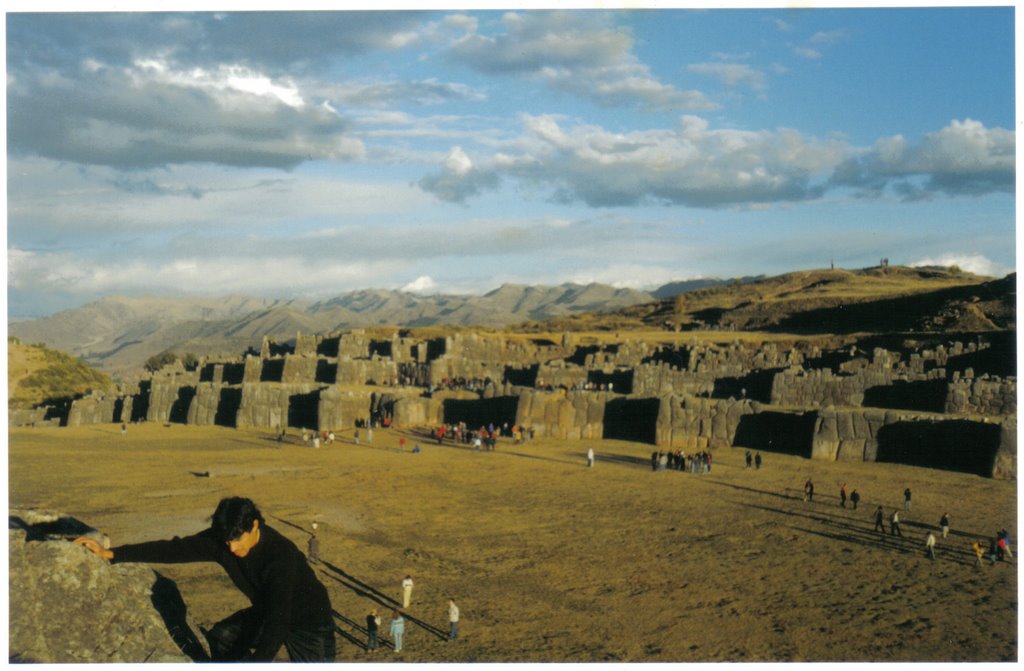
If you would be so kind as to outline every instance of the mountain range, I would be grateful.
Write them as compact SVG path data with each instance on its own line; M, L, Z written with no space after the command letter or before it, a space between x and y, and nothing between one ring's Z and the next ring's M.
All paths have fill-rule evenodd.
M297 333L325 333L342 329L378 326L419 327L446 325L496 327L585 313L608 311L651 302L683 291L715 285L725 281L703 279L673 283L649 292L597 284L565 284L557 286L504 285L483 295L423 295L400 291L377 289L359 290L316 301L272 299L235 295L216 298L183 298L113 296L42 318L9 323L9 335L28 343L41 343L81 358L108 373L123 374L140 368L149 357L168 350L199 355L224 354L236 356L251 347L259 348L264 336L281 341L294 338Z
M167 351L182 355L235 357L261 345L264 336L283 343L300 334L322 334L346 329L386 327L384 337L396 328L489 328L525 332L669 330L748 331L822 335L915 333L936 335L1016 330L1016 274L997 279L969 274L955 268L883 267L856 270L828 269L790 272L779 276L676 282L648 292L596 284L565 284L557 286L504 285L483 295L425 295L381 289L358 290L323 300L271 299L234 295L217 298L110 297L40 319L9 322L9 334L26 344L41 344L71 354L115 377L137 378L148 358Z

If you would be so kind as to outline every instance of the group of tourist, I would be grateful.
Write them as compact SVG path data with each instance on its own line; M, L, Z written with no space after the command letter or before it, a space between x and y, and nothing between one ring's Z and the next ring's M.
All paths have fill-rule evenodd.
M681 448L674 451L654 451L651 455L651 463L652 471L674 470L700 474L710 473L713 459L711 453L703 451L688 455Z
M979 568L982 564L982 560L986 558L993 564L1006 558L1013 559L1008 530L1002 529L990 540L986 549L981 541L974 541L971 546L976 558L974 566ZM883 505L878 505L873 512L873 531L885 534L888 521L888 535L904 538L901 527L900 509L895 508L886 516ZM843 481L839 486L839 506L845 508L848 499L853 510L857 509L861 496L855 488L847 496L847 484ZM925 534L925 557L935 560L936 555L937 537L932 529ZM942 539L948 539L951 523L949 512L943 512L937 526ZM813 502L814 486L812 479L808 478L803 485L803 502ZM903 511L909 513L912 509L913 493L907 486L903 492Z
M494 385L490 377L482 378L449 377L445 376L442 380L435 384L428 385L428 393L432 394L433 392L441 390L464 390L473 391L484 390L487 386Z
M443 424L431 430L431 436L439 444L443 444L447 439L457 444L472 445L476 450L492 451L496 448L498 437L510 437L516 445L521 444L534 438L534 431L532 427L528 428L506 422L497 427L493 422L474 430L470 429L464 421L459 423Z

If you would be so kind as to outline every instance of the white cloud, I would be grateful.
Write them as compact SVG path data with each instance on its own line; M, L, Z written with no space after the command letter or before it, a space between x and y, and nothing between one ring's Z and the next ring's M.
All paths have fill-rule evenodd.
M820 51L808 47L798 46L792 46L791 48L794 54L803 58L813 60L821 59L822 55Z
M691 72L716 78L730 86L744 85L758 91L764 90L767 86L767 80L764 73L746 64L717 62L688 64L687 69Z
M996 192L1012 193L1015 187L1015 132L1000 128L987 128L977 120L952 120L947 127L925 135L916 146L901 136L892 136L879 139L871 149L839 166L833 179L836 184L856 187L865 195L879 195L887 186L893 189L906 201L931 198L940 193L951 195L978 195Z
M487 99L484 92L467 85L455 82L442 82L433 77L423 80L404 81L400 80L352 80L317 89L318 94L329 97L337 103L353 106L357 108L386 108L410 102L420 105L435 105L457 101L479 102Z
M606 106L642 106L696 110L714 110L718 106L698 91L684 91L659 81L633 52L633 37L626 28L606 25L600 14L573 12L541 12L519 13L509 12L502 17L505 32L495 36L470 33L453 42L447 55L462 64L488 74L517 75L541 79L551 88L585 98Z
M933 266L940 266L945 267L956 266L967 272L979 275L995 277L1001 277L1014 272L1014 268L1004 266L987 258L980 254L948 253L940 256L926 258L910 263L910 267Z
M56 292L81 296L127 292L164 291L172 287L186 294L215 295L235 292L256 295L307 294L327 294L332 286L362 287L368 278L394 274L401 271L396 262L389 260L377 261L357 260L335 261L329 256L321 256L313 273L308 258L268 253L262 256L238 256L224 254L208 257L184 257L157 262L131 259L90 260L67 253L41 253L15 249L8 249L8 283L12 288Z
M580 124L564 129L557 119L549 115L523 116L524 131L519 154L500 153L489 162L477 161L472 172L473 183L459 189L458 176L447 170L442 198L456 201L480 191L484 174L509 176L554 189L552 197L563 202L582 201L592 206L631 205L648 201L709 207L814 198L821 193L814 180L824 178L843 157L844 146L834 140L816 141L791 130L766 131L712 130L705 119L685 115L675 128L614 134L596 126ZM436 190L430 182L420 182L429 191Z
M833 44L842 40L845 39L846 35L845 31L839 30L833 30L831 31L820 31L811 36L807 41L812 44Z
M946 128L928 135L915 147L899 136L880 139L871 150L859 150L836 138L817 140L790 129L752 131L712 128L706 119L691 115L683 116L675 128L613 133L595 125L578 124L570 126L552 115L522 115L523 133L512 150L474 159L471 170L455 170L466 162L458 160L421 181L419 186L445 200L458 202L496 186L500 177L511 177L550 191L553 200L566 203L581 201L591 206L625 206L646 203L666 203L702 207L741 205L752 207L819 198L830 187L855 187L862 196L878 196L889 185L905 200L923 199L942 193L949 195L978 195L995 192L1012 192L1015 181L1015 140L1012 131L988 129L974 120L954 121Z
M151 59L118 68L101 68L70 78L51 72L23 73L8 90L9 111L8 140L12 155L36 155L88 165L106 165L130 169L192 163L289 168L312 158L349 161L361 158L366 150L361 141L348 132L348 122L324 105L308 105L294 82L274 79L253 70L236 66L183 70L166 61Z
M680 281L686 279L695 279L698 275L691 274L684 277L677 266L660 266L637 263L616 263L608 266L599 266L575 271L561 275L555 282L559 284L568 282L580 284L588 284L595 283L606 284L619 288L626 288L640 290L651 290L674 281Z
M437 283L429 276L421 276L402 287L402 291L414 293L424 293L436 291L438 287Z

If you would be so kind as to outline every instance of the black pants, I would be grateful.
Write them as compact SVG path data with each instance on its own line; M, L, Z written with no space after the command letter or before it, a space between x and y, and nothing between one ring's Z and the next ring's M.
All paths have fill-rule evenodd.
M212 662L240 661L246 658L254 646L263 627L255 608L247 608L232 615L216 624L208 631L204 632L209 643ZM336 655L334 637L333 624L325 623L321 627L312 629L304 628L292 628L287 632L284 643L291 662L333 662Z

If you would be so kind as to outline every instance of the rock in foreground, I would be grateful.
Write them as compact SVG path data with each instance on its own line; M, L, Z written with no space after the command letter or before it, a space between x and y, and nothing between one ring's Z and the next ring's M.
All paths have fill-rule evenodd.
M186 610L175 583L142 564L113 565L68 541L80 535L97 536L97 532L74 518L40 511L12 510L9 517L9 646L11 662L64 663L94 663L187 662L207 657L187 617Z

